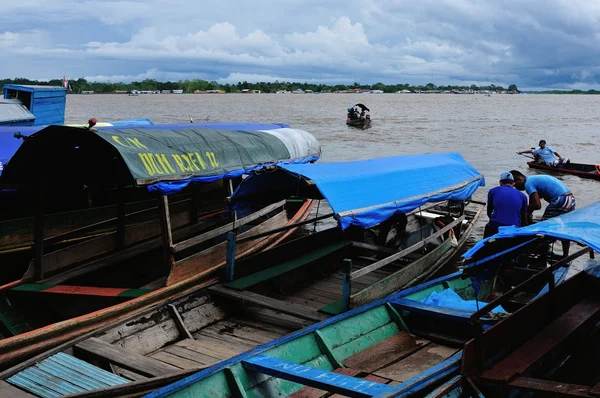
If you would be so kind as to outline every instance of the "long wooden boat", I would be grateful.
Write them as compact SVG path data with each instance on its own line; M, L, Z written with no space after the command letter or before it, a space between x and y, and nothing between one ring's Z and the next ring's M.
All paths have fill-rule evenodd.
M449 290L473 306L473 299L490 297L492 289L498 294L511 287L490 278L480 282L478 292L470 281L457 272L392 295L331 318L305 306L250 294L239 297L222 296L219 285L196 290L184 297L170 301L125 320L80 337L12 367L0 374L0 386L6 394L28 394L42 397L75 394L98 397L138 396L188 376L185 380L154 395L185 394L189 396L278 396L290 394L320 396L333 392L348 394L351 388L370 385L371 389L361 391L362 396L370 392L425 392L459 371L461 346L473 333L467 317L474 312L433 306L425 302ZM300 381L262 369L270 377L257 377L247 364L266 357L274 358L306 375L312 370L320 372ZM240 268L256 267L274 257L277 251L289 251L291 242L239 261ZM520 256L528 256L534 266L540 259L537 242L518 249ZM484 319L487 324L492 324L502 317ZM323 384L313 384L312 377L318 378Z
M527 163L530 168L532 168L552 172L566 174L570 174L579 176L579 177L591 179L600 180L600 165L587 164L573 163L571 162L560 167L549 166L544 163L533 161L527 162Z
M244 213L226 213L231 219L223 218L224 209L200 216L193 208L172 216L167 193L193 189L195 185L226 178L236 178L238 174L263 167L268 159L303 161L314 161L320 153L307 153L304 160L290 153L285 143L270 132L266 133L196 128L192 125L170 130L156 126L151 135L141 129L119 129L91 131L61 126L52 126L37 133L24 143L6 168L3 177L11 183L27 187L29 181L45 181L45 187L52 188L55 180L82 182L94 188L133 181L141 189L154 188L159 218L129 227L125 223L124 201L120 201L116 231L47 253L44 247L43 213L37 210L34 231L34 258L23 278L0 287L0 332L4 338L0 343L0 366L7 366L112 321L125 318L167 299L184 295L201 283L207 283L225 263L226 244L224 234L235 229L242 238L295 223L308 217L313 200L290 202L274 199ZM184 174L151 175L137 151L142 149L162 154L164 167L167 154L180 155L184 149L193 154L199 144L204 150L211 149L211 142L222 142L210 153L214 161ZM295 227L251 239L238 250L238 258L274 245L289 235ZM47 164L50 152L62 160L55 165L60 172L54 175L40 165ZM116 136L122 142L137 143L136 148L110 144ZM111 178L106 180L103 168L113 169ZM223 139L232 143L228 152L222 144ZM38 188L37 195L42 200L46 191ZM303 132L309 143L316 143L313 137ZM67 164L79 164L77 169L67 169ZM260 166L247 166L253 160ZM244 158L234 158L243 153Z
M365 118L353 119L347 118L345 123L349 126L363 128L369 127L371 124L371 119L369 118Z

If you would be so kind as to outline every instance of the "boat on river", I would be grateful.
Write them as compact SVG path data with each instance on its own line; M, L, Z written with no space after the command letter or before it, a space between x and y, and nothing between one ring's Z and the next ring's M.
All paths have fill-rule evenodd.
M544 163L535 161L526 162L530 168L546 171L553 173L570 174L589 179L600 180L600 164L592 165L594 164L585 164L569 162L569 163L559 166L561 167L550 166Z
M184 295L198 285L210 281L225 262L226 243L223 235L234 228L243 237L291 224L308 217L313 200L288 201L268 198L260 207L233 214L225 210L224 199L236 186L242 175L271 165L288 162L314 162L320 157L320 146L313 136L301 130L228 130L187 125L155 126L150 129L113 128L92 130L65 126L50 126L28 137L4 170L2 181L35 198L34 237L34 257L19 277L0 287L0 303L3 315L0 319L0 362L4 367L115 320L122 319L163 301ZM111 193L117 197L115 220L108 231L90 235L67 246L47 249L43 208L43 200L65 196L64 194ZM128 224L124 196L130 192L155 201L155 208L147 211L148 218L137 223ZM254 238L239 247L238 256L248 255L273 245L291 233L292 229ZM96 224L67 233L72 237L96 229ZM179 193L188 198L180 203L170 203L169 196ZM214 207L215 198L219 197L220 207Z

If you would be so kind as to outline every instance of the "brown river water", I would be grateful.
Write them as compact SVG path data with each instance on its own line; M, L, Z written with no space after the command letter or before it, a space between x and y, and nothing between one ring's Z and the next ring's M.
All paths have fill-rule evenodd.
M530 149L543 139L559 153L578 163L600 163L600 96L570 95L490 95L410 94L227 94L223 95L168 94L138 95L67 95L66 123L84 123L93 116L99 121L113 121L148 117L155 123L188 123L190 115L195 121L279 122L310 132L320 141L323 151L321 162L342 161L421 153L458 152L486 177L486 185L475 194L474 199L486 200L487 191L498 184L500 172L517 168L529 175L537 172L527 168L525 157L517 155L516 151ZM600 199L600 182L567 175L556 175L575 193L578 209ZM356 103L363 103L371 109L372 127L365 130L345 126L346 109ZM483 228L488 219L483 215L467 247L482 237ZM541 211L534 213L534 218L541 218ZM326 212L321 205L320 214Z

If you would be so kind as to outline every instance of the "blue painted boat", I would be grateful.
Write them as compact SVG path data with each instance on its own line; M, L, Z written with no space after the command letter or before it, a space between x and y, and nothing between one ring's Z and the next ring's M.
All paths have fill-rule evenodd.
M490 314L482 300L494 292L509 292L502 308L527 308L500 278L476 278L498 267L527 275L534 274L544 260L539 248L547 248L549 238L538 236L540 231L551 233L552 225L539 223L531 234L503 238L514 247L509 252L500 239L486 241L488 249L470 252L469 277L462 271L430 281L313 325L306 321L316 320L316 313L311 314L292 304L273 311L274 302L248 295L244 297L252 306L218 300L217 290L200 290L77 339L1 373L7 393L25 392L37 396L63 396L76 389L79 394L103 397L139 394L167 385L147 396L304 396L325 396L334 392L352 396L452 396L463 391L469 382L459 376L463 346L475 333L471 319L479 307L480 322L487 332L511 319L520 309L507 316L498 312ZM91 365L110 369L123 379L103 382L103 386L79 384L66 373L52 373L44 364L55 361L78 364L84 377L101 377L103 372L95 372ZM553 274L558 287L566 269L559 262L544 272ZM548 281L546 274L541 281L520 292L536 296ZM238 262L240 266L263 262L271 256L268 252ZM449 289L461 298L442 305L434 304ZM598 219L597 207L581 211L581 217ZM564 217L554 222L577 226L580 221ZM570 238L581 243L586 236L569 232ZM302 330L282 336L289 328ZM490 259L490 252L495 250L499 256ZM262 345L278 334L282 337ZM467 390L474 391L475 384Z
M371 396L382 397L426 396L433 397L470 396L481 393L470 380L459 377L459 370L463 355L462 346L478 330L472 325L479 325L484 336L496 333L496 329L511 322L513 339L522 331L513 317L523 323L523 312L532 316L532 303L548 302L549 294L574 284L562 284L570 261L591 251L600 249L600 203L571 213L521 229L506 229L494 236L481 242L466 254L467 266L465 270L412 288L330 319L221 363L147 395L153 398L169 396L194 396L198 394L209 396L296 396L326 396L327 392L359 397ZM548 245L558 237L590 246L559 261L548 253ZM437 360L424 348L405 351L410 336L414 345L418 339L427 340L437 355ZM499 290L504 294L488 303L479 300ZM477 357L472 355L475 345L472 341L465 347L472 364ZM513 289L516 274L521 274L522 280L538 275ZM487 343L499 350L507 346L487 338ZM461 297L444 300L444 292L449 290ZM392 343L402 335L403 343ZM503 310L493 313L501 303ZM554 262L549 268L546 261ZM502 315L507 309L511 314ZM321 395L313 389L322 390ZM496 324L499 318L505 321Z

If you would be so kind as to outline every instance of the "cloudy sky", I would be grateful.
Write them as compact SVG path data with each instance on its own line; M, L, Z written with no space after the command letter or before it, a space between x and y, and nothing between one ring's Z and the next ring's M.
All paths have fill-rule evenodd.
M84 77L96 81L128 81L152 78L160 80L201 79L227 83L242 81L301 81L321 83L376 83L445 84L516 84L522 89L556 88L569 89L599 88L600 58L600 1L590 0L305 0L111 0L0 0L0 78L24 77L39 79Z

